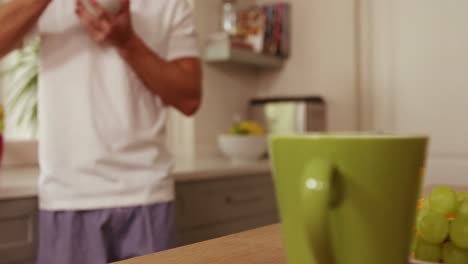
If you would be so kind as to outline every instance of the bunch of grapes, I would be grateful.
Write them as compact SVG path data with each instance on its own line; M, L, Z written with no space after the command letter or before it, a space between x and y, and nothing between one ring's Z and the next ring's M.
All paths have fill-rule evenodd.
M412 251L414 258L418 260L438 263L440 262L450 264L468 264L468 192L456 192L452 189L446 186L441 186L433 189L429 195L419 201L416 223L416 229Z

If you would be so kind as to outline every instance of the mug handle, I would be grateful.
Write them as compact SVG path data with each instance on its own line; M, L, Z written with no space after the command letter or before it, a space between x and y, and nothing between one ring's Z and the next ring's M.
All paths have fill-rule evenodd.
M308 238L316 263L324 263L331 264L335 263L332 252L330 239L329 228L328 224L329 220L328 214L332 197L332 181L334 170L332 163L324 159L316 159L308 162L305 168L302 181L302 208L305 215L305 224Z

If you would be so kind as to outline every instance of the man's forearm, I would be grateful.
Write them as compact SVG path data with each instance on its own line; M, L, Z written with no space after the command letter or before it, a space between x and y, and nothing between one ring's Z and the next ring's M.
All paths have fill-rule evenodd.
M191 115L199 108L201 97L201 67L198 59L168 62L161 58L145 45L143 41L137 37L133 37L124 47L119 47L119 52L146 86L150 90L162 98L164 102L176 108L183 113L187 115Z
M0 57L3 57L20 44L23 38L34 25L51 0L13 0L8 3L1 6L0 9Z

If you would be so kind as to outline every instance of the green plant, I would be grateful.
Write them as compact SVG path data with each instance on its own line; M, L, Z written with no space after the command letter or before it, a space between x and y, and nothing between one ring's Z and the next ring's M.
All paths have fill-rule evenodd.
M38 79L39 70L38 61L40 41L38 36L26 44L25 47L10 54L5 60L4 70L1 75L5 80L5 109L9 116L16 126L29 126L35 132L37 128L38 98L37 99Z

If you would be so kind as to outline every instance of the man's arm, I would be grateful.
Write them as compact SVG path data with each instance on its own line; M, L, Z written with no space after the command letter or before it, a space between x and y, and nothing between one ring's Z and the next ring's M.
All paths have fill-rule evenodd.
M124 45L119 48L119 52L147 87L156 94L160 96L165 103L173 106L186 115L191 116L198 110L201 100L201 79L202 73L200 60L196 58L185 58L167 62L162 59L145 45L143 41L135 35Z
M0 58L6 55L17 47L21 45L24 37L35 24L42 13L51 1L52 0L13 0L8 3L1 6L0 9Z
M88 30L93 38L100 43L111 43L116 47L120 54L133 69L142 82L155 94L159 96L165 103L174 107L184 114L189 116L194 114L199 108L201 101L201 85L202 73L200 60L196 58L176 56L179 58L171 61L167 61L163 59L150 49L138 36L134 31L131 23L130 0L122 0L122 6L120 12L115 16L111 16L98 4L96 0L90 0L90 3L98 13L95 15L91 14L83 4L82 0L77 0L76 12L80 18L82 23Z

